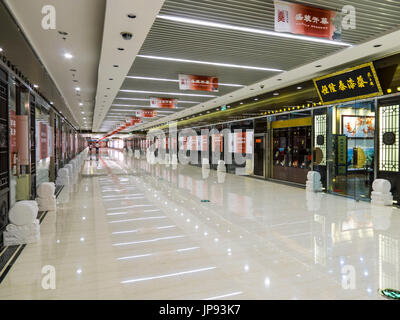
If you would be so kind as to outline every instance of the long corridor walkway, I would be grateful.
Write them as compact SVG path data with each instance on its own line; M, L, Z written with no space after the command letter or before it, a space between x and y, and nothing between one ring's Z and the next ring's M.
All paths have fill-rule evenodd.
M227 174L219 177L216 171L210 171L207 178L199 167L178 165L176 169L162 165L150 165L143 159L139 160L115 150L103 150L99 159L86 160L79 183L70 189L65 188L59 196L57 212L49 212L41 225L41 239L39 243L27 245L0 285L0 299L262 299L380 299L378 288L400 288L400 209L388 207L375 207L366 202L360 202L332 195L308 193L302 189L265 181ZM57 288L45 290L42 285L43 266L54 266Z

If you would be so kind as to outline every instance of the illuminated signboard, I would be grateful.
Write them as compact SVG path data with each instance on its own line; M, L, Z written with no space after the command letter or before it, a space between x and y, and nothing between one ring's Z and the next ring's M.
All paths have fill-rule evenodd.
M372 62L351 68L318 78L313 80L321 101L324 104L343 102L358 99L363 99L376 96L383 94L381 86Z

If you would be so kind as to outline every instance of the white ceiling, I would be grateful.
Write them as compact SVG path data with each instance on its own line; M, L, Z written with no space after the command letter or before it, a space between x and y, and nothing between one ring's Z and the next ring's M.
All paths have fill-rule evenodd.
M97 81L97 73L100 53L104 16L105 0L36 0L32 1L20 0L5 0L12 13L62 95L74 119L68 119L83 128L86 117L90 128L90 121L93 110ZM46 5L53 5L56 10L56 30L44 30L41 23L44 16L41 9ZM73 55L73 59L66 59L63 55L67 52ZM59 31L67 32L65 41ZM80 93L76 91L75 87L81 87ZM69 69L75 69L74 73Z
M214 97L205 96L204 92L185 91L185 93L200 94L195 97L183 97L172 93L180 93L177 83L126 78L120 89L133 91L120 91L113 102L106 119L100 130L106 132L134 110L149 107L148 99L152 96L178 98L178 109L174 109L174 114L159 114L159 118L147 119L143 124L135 125L135 130L146 129L165 122L185 117L248 97L272 91L310 78L335 66L347 64L360 58L368 58L377 56L388 48L371 48L367 46L356 47L365 41L373 39L399 26L400 7L393 2L383 2L379 0L338 0L334 2L327 0L300 1L308 4L340 11L346 3L356 6L357 20L356 30L343 30L343 42L339 44L330 42L315 42L316 38L305 40L301 39L285 38L271 34L274 30L274 7L273 0L222 0L218 1L206 0L200 2L195 0L166 0L129 72L129 76L171 79L177 79L179 73L217 76L222 83L243 84L243 88L221 87ZM243 69L167 60L149 59L148 56L173 58L280 69L286 72L279 73L265 70ZM183 102L182 100L198 101L197 105ZM396 50L396 41L387 44ZM229 24L231 27L219 27L215 24ZM188 22L188 19L199 19L198 23ZM315 64L322 64L321 68L315 70ZM258 87L263 82L264 90ZM354 45L350 49L346 44ZM214 23L211 27L207 22Z
M109 109L133 63L164 1L165 0L154 0L150 1L146 0L107 0L104 25L104 31L100 62L99 67L98 82L95 107L93 121L93 132L98 131ZM132 40L124 40L121 35L121 32L129 32L133 34ZM133 14L137 17L132 20L126 15ZM123 47L123 51L117 50ZM118 68L113 66L118 64Z

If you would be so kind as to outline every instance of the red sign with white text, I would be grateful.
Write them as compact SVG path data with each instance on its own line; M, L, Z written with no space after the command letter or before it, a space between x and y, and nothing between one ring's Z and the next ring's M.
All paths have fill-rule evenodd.
M16 134L16 114L15 110L10 110L9 115L10 138L10 146L11 162L12 166L14 163L14 159L16 151L17 153Z
M182 90L192 90L203 91L218 92L218 78L209 76L189 75L179 74L179 89Z
M155 108L177 108L177 99L167 98L150 98L150 107Z
M46 159L48 156L48 134L47 125L44 123L40 123L40 159Z
M331 10L317 8L279 0L274 0L275 8L275 32L286 32L314 37L326 38L332 40L341 40L341 16L338 12Z
M142 117L145 118L152 118L156 116L157 114L158 113L154 110L142 110Z

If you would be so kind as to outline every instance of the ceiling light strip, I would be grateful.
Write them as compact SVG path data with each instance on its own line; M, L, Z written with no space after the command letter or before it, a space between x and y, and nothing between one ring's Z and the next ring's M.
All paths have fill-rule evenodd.
M134 93L153 94L168 95L179 96L187 96L206 97L217 97L214 95L210 95L192 94L179 93L169 92L163 92L151 91L135 90L121 89L120 92Z
M134 79L139 80L145 80L156 81L175 82L179 82L179 80L177 79L173 79L157 78L151 77L133 76L126 76L126 78ZM223 86L240 87L244 87L244 85L237 84L219 83L218 84L218 85Z
M145 58L148 59L161 60L177 62L188 63L207 65L211 65L224 67L231 68L238 68L243 69L256 70L274 72L283 72L284 70L277 69L271 68L260 67L252 66L240 65L224 63L193 60L183 59L177 58L165 57L146 55L137 55L137 57Z

